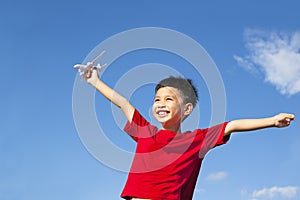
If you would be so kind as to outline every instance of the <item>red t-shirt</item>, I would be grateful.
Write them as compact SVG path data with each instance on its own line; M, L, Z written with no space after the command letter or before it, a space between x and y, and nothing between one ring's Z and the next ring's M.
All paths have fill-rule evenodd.
M224 144L229 140L229 135L224 137L224 131L227 123L220 124L207 129L202 130L198 129L180 134L167 130L160 130L151 124L135 110L132 122L125 125L124 129L137 143L136 151L126 184L121 195L124 199L132 197L143 198L148 198L154 200L191 200L204 155L213 147Z

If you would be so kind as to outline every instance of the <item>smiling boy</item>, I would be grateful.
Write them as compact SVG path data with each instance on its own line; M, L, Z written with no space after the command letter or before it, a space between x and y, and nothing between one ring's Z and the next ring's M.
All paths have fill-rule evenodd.
M191 81L182 78L172 77L162 80L155 88L156 93L153 104L152 111L154 118L163 125L160 130L148 122L130 102L100 80L96 70L91 70L87 75L87 82L93 86L109 100L121 109L128 121L124 129L137 143L136 150L128 178L122 193L121 197L128 200L148 199L155 200L191 200L203 158L208 151L216 146L224 144L228 141L231 133L235 132L255 130L270 127L287 127L295 117L291 114L282 113L269 118L249 119L236 120L224 123L205 129L196 129L193 131L181 132L181 124L191 113L197 102L198 97L197 92Z

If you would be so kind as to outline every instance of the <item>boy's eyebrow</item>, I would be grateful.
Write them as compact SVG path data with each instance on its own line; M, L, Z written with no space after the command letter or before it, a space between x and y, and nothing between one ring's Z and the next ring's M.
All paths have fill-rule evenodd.
M177 98L177 95L167 94L169 95L165 95L164 97L168 97ZM161 98L161 96L155 96L155 98Z

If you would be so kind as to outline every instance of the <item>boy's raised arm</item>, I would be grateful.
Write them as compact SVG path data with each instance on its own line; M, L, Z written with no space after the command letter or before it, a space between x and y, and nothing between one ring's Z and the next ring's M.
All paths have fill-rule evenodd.
M99 79L98 74L96 69L93 69L93 70L87 73L87 82L93 86L104 96L110 101L120 108L130 123L132 120L132 119L134 112L135 109L126 98L121 95L107 85L102 81Z
M232 133L233 132L238 132L249 131L266 128L271 127L276 127L280 128L284 127L289 126L291 121L295 119L295 117L293 114L281 113L271 117L267 118L251 119L246 119L234 120L228 123L225 129L224 135L228 135Z

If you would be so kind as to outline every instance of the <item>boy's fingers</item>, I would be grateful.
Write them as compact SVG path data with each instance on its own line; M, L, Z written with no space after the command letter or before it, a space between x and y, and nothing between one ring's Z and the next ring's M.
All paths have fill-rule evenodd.
M292 114L288 114L287 118L289 118L289 120L294 120L295 118L296 117Z
M92 70L89 70L86 75L86 78L90 78L92 75Z
M282 117L286 119L289 119L294 120L295 118L296 117L292 114L282 113Z

